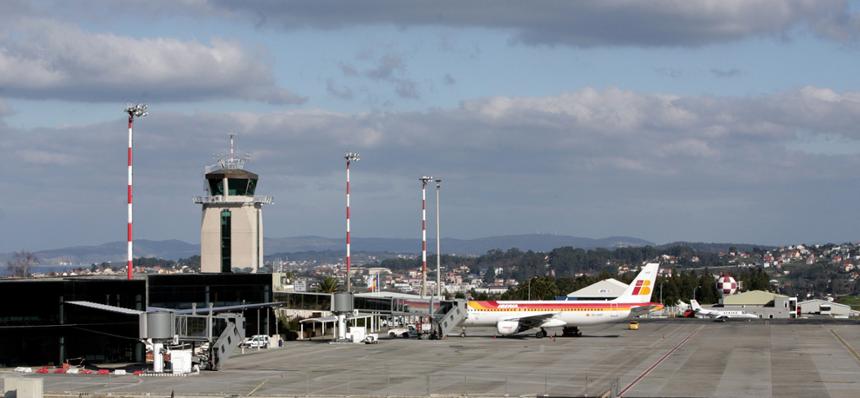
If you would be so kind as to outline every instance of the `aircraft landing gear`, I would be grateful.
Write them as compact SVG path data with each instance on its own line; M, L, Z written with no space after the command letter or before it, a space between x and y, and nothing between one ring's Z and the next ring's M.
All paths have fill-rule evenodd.
M541 328L541 330L536 333L535 336L537 338L543 338L547 336L548 335L545 329Z
M583 335L582 334L578 327L564 327L562 336L565 337L580 337Z

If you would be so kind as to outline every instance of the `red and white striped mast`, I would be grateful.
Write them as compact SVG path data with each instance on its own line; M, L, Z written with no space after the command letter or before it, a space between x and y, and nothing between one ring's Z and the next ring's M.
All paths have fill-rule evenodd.
M427 253L426 230L426 187L428 183L433 180L433 176L423 176L418 179L422 185L422 205L421 218L422 240L422 276L421 295L422 297L426 295L427 265Z
M351 245L350 236L350 166L352 162L357 162L360 158L359 153L349 152L344 155L346 162L346 255L345 259L347 284L346 285L346 291L351 293L351 258L350 243Z
M135 117L143 117L148 115L146 104L136 104L134 105L128 105L125 110L128 115L128 150L127 154L128 160L128 174L127 197L127 267L127 279L131 280L133 276L133 199L133 121Z

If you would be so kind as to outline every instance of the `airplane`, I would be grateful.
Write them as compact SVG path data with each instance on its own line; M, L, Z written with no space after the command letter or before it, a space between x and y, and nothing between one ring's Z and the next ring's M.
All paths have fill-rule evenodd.
M495 326L499 335L510 337L539 327L534 337L540 338L548 336L545 328L562 327L564 336L580 336L579 326L623 321L631 317L646 314L651 311L662 309L662 304L650 302L659 264L648 263L620 297L610 301L579 300L575 301L468 301L467 306L467 314L462 326Z
M738 310L705 309L701 307L695 299L691 299L690 304L696 315L702 317L708 317L713 319L716 321L725 321L728 319L759 319L759 316Z

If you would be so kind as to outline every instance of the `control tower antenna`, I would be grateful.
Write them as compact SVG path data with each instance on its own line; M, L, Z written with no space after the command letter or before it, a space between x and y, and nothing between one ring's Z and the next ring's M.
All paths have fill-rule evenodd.
M128 104L124 110L128 115L128 150L127 154L128 160L127 208L127 279L131 280L133 276L133 199L133 121L135 117L143 117L148 115L146 104Z
M428 183L433 180L433 176L423 176L418 178L421 183L422 197L421 225L422 233L422 276L421 295L422 297L426 295L427 263L427 253L426 230L426 187Z
M359 153L351 152L347 152L344 156L346 163L346 243L346 255L345 259L346 273L346 291L351 293L351 270L350 225L350 166L352 162L357 162L360 158Z

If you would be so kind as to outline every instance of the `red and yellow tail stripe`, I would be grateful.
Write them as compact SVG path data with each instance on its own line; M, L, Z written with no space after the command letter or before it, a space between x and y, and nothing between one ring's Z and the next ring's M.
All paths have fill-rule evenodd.
M497 312L501 311L512 312L572 312L587 311L591 312L598 311L626 311L631 308L652 305L662 310L662 305L658 303L610 303L612 302L601 303L551 302L508 302L491 300L493 301L469 301L468 305L471 310Z

